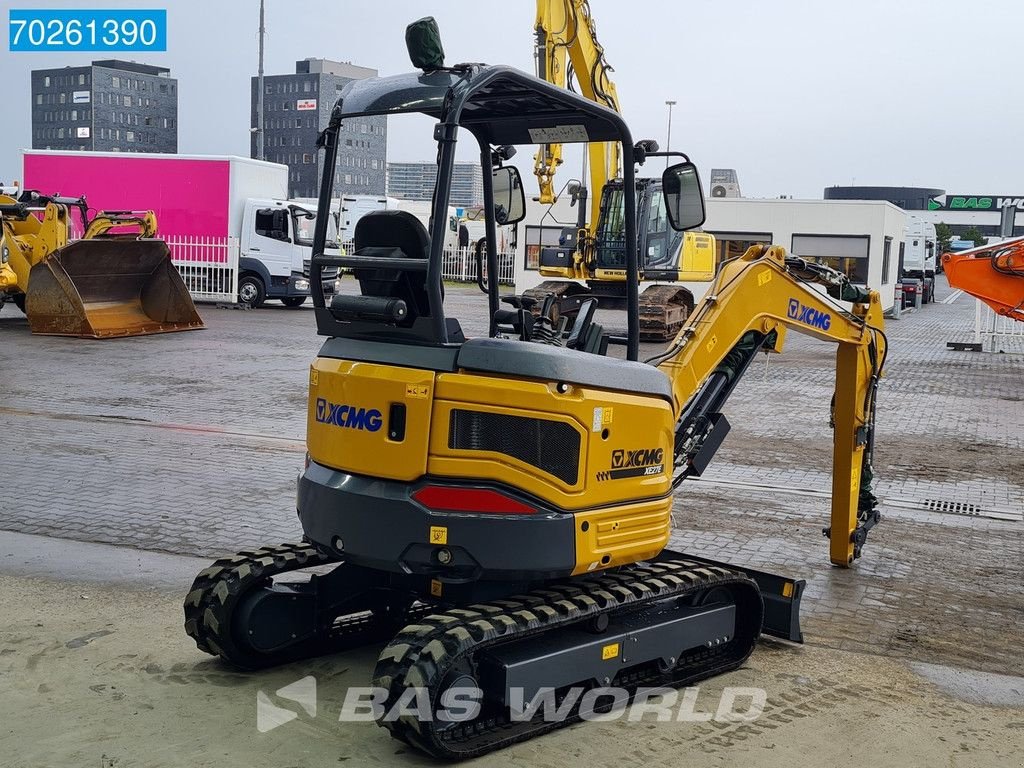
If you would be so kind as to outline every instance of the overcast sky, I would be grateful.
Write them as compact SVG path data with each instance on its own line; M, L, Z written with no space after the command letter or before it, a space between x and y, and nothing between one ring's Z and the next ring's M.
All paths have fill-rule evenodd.
M1024 26L1024 1L1004 0L591 0L599 38L613 67L622 106L635 138L652 137L665 146L667 99L675 99L671 146L688 152L705 173L712 167L736 168L745 196L820 198L826 185L849 183L935 186L957 193L1024 194L1024 154L1018 148L1024 128L1024 99L1020 99L1020 31ZM20 148L30 146L30 70L119 56L170 67L179 84L179 148L180 152L248 155L249 77L256 73L258 0L98 1L45 3L34 0L0 0L4 27L11 7L167 7L169 18L167 54L12 54L2 40L3 116L0 120L0 180L20 177ZM506 63L531 71L535 4L526 0L490 2L403 0L267 0L266 74L293 73L295 61L309 56L348 61L392 74L411 69L404 47L404 25L429 12L440 24L448 61ZM433 160L434 153L427 134L390 122L390 160ZM559 177L558 184L580 171L574 161Z

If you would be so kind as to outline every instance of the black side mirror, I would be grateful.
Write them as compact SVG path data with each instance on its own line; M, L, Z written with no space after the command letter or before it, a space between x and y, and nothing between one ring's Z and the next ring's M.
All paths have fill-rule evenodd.
M495 220L498 225L506 225L515 223L525 218L525 194L519 173L517 168L513 166L503 166L492 170L492 182Z
M683 231L695 228L704 223L706 216L703 193L696 166L690 162L684 162L671 166L665 170L662 177L663 192L670 224L675 230Z

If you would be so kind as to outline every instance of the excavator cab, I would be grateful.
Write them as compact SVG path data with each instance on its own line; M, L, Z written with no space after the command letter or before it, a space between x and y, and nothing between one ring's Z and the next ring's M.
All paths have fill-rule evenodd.
M98 212L90 221L84 198L54 198L27 191L17 199L0 197L5 257L10 279L0 287L26 313L32 333L90 338L110 338L199 329L204 327L188 291L172 262L167 244L153 237L157 224L152 212ZM84 234L81 240L69 242L70 210L80 210Z

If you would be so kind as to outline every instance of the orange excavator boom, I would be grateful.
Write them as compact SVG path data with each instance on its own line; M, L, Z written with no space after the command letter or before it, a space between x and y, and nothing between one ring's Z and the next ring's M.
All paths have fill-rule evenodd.
M1024 322L1024 237L953 253L945 253L942 257L943 267L951 286L960 289L984 302L998 314Z

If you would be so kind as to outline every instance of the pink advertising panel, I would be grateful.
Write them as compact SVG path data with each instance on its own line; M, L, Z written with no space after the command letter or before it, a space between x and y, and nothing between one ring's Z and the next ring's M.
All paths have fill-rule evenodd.
M157 159L130 155L104 156L76 152L65 154L25 154L24 159L24 188L37 190L43 193L77 197L84 194L91 209L103 210L153 210L157 217L159 237L173 239L187 237L227 238L228 234L230 162L222 159L203 160L172 157Z

